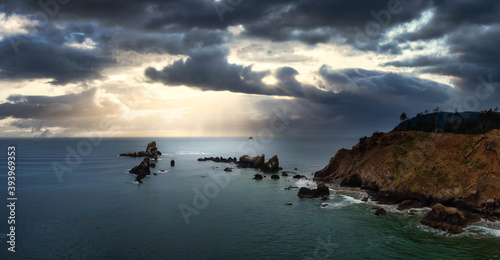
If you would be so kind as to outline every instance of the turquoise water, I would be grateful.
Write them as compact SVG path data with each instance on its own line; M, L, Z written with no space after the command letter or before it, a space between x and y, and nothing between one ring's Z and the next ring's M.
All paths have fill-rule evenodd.
M500 259L500 229L498 224L482 223L463 234L452 236L421 226L418 222L424 213L411 216L387 206L388 216L378 218L370 211L373 205L359 201L358 195L338 191L332 195L326 207L322 207L323 201L316 199L301 199L296 196L297 190L283 190L290 185L307 185L306 181L299 181L291 178L251 180L256 171L249 169L236 169L229 173L222 171L228 164L195 161L200 157L216 156L233 157L248 153L252 155L265 153L268 158L277 153L284 170L298 169L298 173L309 176L326 165L331 157L342 147L350 148L358 140L352 139L280 138L265 143L244 138L152 138L106 139L94 143L86 139L34 139L0 140L0 149L7 150L8 145L15 145L17 166L16 253L8 252L5 236L0 237L0 259L437 259ZM155 139L159 150L164 153L154 170L158 175L144 179L144 183L137 186L128 170L140 163L141 159L116 156L123 152L144 150L147 142ZM8 209L2 207L0 218L0 233L8 233ZM0 174L1 199L6 201L7 176L5 171ZM67 164L66 157L79 147L85 154L80 159L70 158L71 165ZM58 176L52 167L54 162L71 167L63 174ZM188 217L188 224L179 209L180 204L191 208L193 214ZM6 164L6 153L1 152L0 161ZM170 167L170 159L176 159L176 167Z

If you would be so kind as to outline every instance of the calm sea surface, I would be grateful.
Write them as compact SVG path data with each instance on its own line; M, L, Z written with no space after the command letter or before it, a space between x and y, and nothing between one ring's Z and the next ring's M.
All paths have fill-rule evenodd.
M352 147L357 139L291 138L277 137L267 142L242 138L117 138L99 140L85 139L0 139L0 165L6 165L0 175L0 198L7 206L7 146L16 146L16 253L7 252L8 210L4 205L0 211L0 259L500 259L500 224L484 222L468 228L467 232L460 235L450 236L418 224L424 212L411 217L391 206L386 207L389 215L378 218L370 211L374 204L360 202L359 195L333 191L327 207L322 207L323 201L316 199L298 199L296 189L284 190L288 186L307 186L308 181L283 177L279 180L265 179L261 181L251 180L256 171L249 169L236 169L229 173L222 170L230 164L196 161L198 157L255 155L265 153L267 159L276 153L284 170L298 168L297 173L309 176L325 166L338 149ZM147 177L141 185L133 183L134 177L127 171L140 163L142 158L118 157L119 153L144 150L148 141L156 140L158 148L163 153L153 171L159 175ZM175 167L170 166L170 159L176 159ZM58 174L53 165L58 166Z

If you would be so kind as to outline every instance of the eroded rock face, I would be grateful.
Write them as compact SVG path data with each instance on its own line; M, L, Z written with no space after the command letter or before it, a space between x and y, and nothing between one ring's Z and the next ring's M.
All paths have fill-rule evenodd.
M265 156L263 153L261 156L257 156L253 157L246 155L240 157L238 162L237 163L239 168L252 168L260 170L263 172L277 172L281 169L279 166L279 161L277 155L275 155L268 160L270 161L265 162Z
M238 162L238 166L242 168L259 168L264 164L265 156L263 153L261 156L258 156L252 157L248 155L244 155L240 157Z
M329 188L326 186L327 185L323 183L319 183L317 184L318 196L329 196L330 194Z
M274 156L270 158L268 162L265 163L260 167L261 171L266 172L278 172L280 169L279 165L279 161L277 155L274 155Z
M144 158L142 162L137 166L136 166L129 171L129 173L137 175L135 180L139 182L139 183L143 183L140 180L144 178L148 175L150 175L150 167L149 158Z
M323 183L318 183L316 189L311 189L304 187L300 188L299 192L298 192L297 196L303 198L311 198L322 197L326 197L330 195L329 188Z
M421 221L420 223L425 225L451 233L456 234L463 232L463 228L476 221L480 219L478 216L468 215L464 213L456 208L452 207L446 207L438 203L432 207L432 211L427 214Z
M500 149L500 130L494 130L486 134L475 135L441 134L418 132L402 132L376 133L368 138L364 138L350 150L344 149L339 150L326 167L315 173L315 181L340 182L342 186L359 187L368 190L372 200L385 204L400 204L399 209L415 208L432 205L439 203L455 207L464 212L478 212L484 217L499 219L500 213Z
M305 187L301 187L303 188L300 188L298 193L297 196L301 198L312 198L319 197L317 189L310 189Z

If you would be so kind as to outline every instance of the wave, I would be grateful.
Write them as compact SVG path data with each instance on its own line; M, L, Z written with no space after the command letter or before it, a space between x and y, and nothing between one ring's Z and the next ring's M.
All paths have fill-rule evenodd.
M479 226L471 225L473 226L469 226L466 228L465 228L470 234L470 232L477 233L490 236L500 237L500 229L491 228L489 227Z
M333 209L337 209L345 207L351 205L357 204L361 204L366 203L362 201L349 196L345 195L338 194L337 196L334 195L329 197L336 199L340 197L341 201L328 203L322 203L321 208Z

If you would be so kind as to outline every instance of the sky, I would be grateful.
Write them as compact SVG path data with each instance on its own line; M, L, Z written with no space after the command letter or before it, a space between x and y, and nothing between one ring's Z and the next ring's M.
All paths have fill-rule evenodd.
M500 105L500 2L492 0L457 0L453 1L395 0L373 1L349 0L170 0L1 0L0 5L0 137L77 137L96 136L119 137L243 136L262 135L362 137L376 131L389 131L399 123L399 116L403 111L410 116L439 106L443 111L477 111Z

